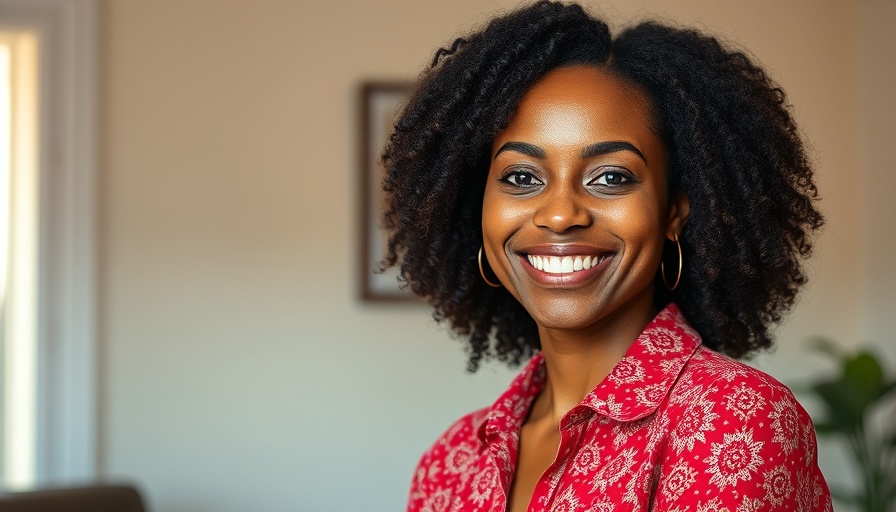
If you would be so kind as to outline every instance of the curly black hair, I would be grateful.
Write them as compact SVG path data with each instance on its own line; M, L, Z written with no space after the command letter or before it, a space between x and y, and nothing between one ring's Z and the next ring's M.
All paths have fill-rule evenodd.
M651 101L657 127L668 149L667 176L670 191L687 195L691 213L680 237L685 263L680 286L671 293L657 281L655 298L658 308L673 299L709 347L738 359L774 343L770 329L793 304L799 287L807 281L801 261L812 252L812 235L823 225L812 168L783 90L743 52L726 48L719 40L697 31L647 21L627 29L613 39L607 25L584 11L580 5L541 1L492 20L485 28L438 50L406 103L382 157L386 170L387 207L383 219L390 236L384 267L400 265L400 281L433 306L435 319L448 322L458 335L469 337L469 371L476 371L483 359L494 358L515 366L540 348L536 323L508 291L487 286L478 272L477 253L482 243L481 210L492 140L505 128L525 92L550 70L567 65L596 65L644 91Z

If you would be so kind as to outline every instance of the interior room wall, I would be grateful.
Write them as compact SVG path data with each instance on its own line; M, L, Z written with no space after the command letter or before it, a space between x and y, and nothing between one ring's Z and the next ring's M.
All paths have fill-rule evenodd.
M896 368L896 294L893 290L896 279L896 267L893 262L896 251L896 225L893 221L892 194L896 187L896 96L891 92L896 90L896 58L886 54L888 48L896 48L896 33L890 24L896 19L896 3L883 0L859 2L856 61L858 120L855 136L857 143L857 161L861 179L860 214L859 230L864 257L861 266L863 273L861 284L863 296L859 342L880 346L888 357L888 362Z
M515 1L484 1L107 0L102 4L101 335L102 397L100 462L104 475L138 481L155 512L401 510L416 458L453 418L493 401L514 372L491 365L472 376L465 374L463 348L418 305L364 304L357 299L358 85L364 80L413 78L439 45ZM805 352L804 339L822 332L848 344L892 320L892 309L862 307L894 297L867 269L891 269L876 254L881 231L892 233L893 206L879 180L877 167L893 162L889 119L875 109L893 89L879 86L874 68L891 51L859 36L868 25L884 31L895 21L887 2L865 3L765 0L744 2L646 1L588 4L618 24L651 13L702 27L740 42L766 65L789 93L796 115L813 146L828 223L811 264L812 283L781 332L778 351L755 362L787 383L799 382L825 366ZM828 476L842 472L833 455L821 462Z

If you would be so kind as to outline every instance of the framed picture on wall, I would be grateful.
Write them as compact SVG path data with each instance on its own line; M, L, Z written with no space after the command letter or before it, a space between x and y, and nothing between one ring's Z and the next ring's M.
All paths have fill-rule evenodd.
M384 172L380 157L396 119L402 101L410 89L410 82L364 82L360 90L360 173L360 207L361 216L359 224L361 230L360 293L362 301L412 301L412 295L398 286L398 269L392 268L382 273L377 272L379 262L386 256L387 237L382 227L382 214L384 206L384 195L382 191Z

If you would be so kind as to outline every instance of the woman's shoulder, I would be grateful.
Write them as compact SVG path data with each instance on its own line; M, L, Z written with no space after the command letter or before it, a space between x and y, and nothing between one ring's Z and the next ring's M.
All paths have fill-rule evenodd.
M817 448L812 421L787 387L766 373L701 346L689 361L669 395L658 421L667 427L666 448L659 474L661 482L656 505L664 510L691 509L693 498L685 489L704 489L701 501L707 510L757 510L830 510L830 499L826 485L817 465Z
M447 458L455 458L459 456L471 456L481 448L479 432L490 408L483 408L467 414L454 421L432 444L425 452L421 458L420 467L428 466L437 461L441 461Z
M681 392L695 386L710 387L721 392L746 389L750 389L761 395L773 397L793 396L789 388L774 377L756 368L717 352L705 346L701 345L695 352L684 368L679 383L686 384L676 391Z
M408 510L420 510L434 507L425 505L434 499L458 501L457 491L476 463L485 448L479 439L479 433L489 408L484 408L462 416L448 427L424 453L419 461L412 480Z
M697 436L723 443L730 435L762 444L767 449L772 448L788 454L799 446L814 453L815 449L814 429L811 419L788 387L767 373L725 356L705 347L699 347L683 370L678 381L670 392L666 413L672 418L677 417L686 421L675 430L685 437Z

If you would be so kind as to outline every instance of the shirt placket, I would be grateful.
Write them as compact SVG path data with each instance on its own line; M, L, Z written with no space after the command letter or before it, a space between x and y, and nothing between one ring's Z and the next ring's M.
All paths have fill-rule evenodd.
M493 423L486 426L486 442L490 456L489 461L497 470L501 492L493 495L495 499L490 508L494 512L505 512L511 484L517 460L518 435L514 432L500 431Z
M587 421L594 416L594 411L586 407L580 405L568 412L561 421L559 426L561 439L555 459L542 476L535 488L534 494L528 512L542 512L552 510L559 484L571 463L572 463L579 448Z

